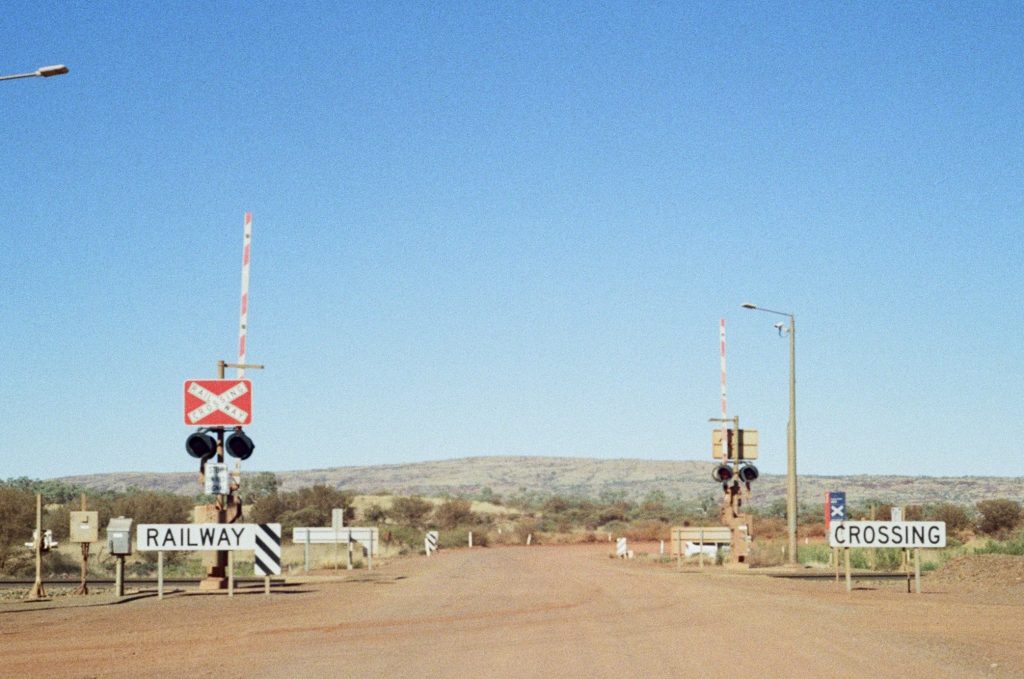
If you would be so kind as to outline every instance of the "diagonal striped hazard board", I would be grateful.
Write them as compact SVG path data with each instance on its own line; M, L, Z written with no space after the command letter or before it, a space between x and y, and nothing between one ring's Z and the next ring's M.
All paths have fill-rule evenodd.
M279 575L281 571L281 526L278 522L269 524L256 524L254 570L256 575Z

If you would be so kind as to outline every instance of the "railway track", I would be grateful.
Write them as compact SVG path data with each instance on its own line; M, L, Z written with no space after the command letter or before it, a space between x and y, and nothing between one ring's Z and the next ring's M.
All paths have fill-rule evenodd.
M0 580L0 590L23 589L29 589L34 583L34 578L25 578L21 579L8 579ZM198 586L201 578L168 578L164 577L164 588ZM43 584L46 589L55 588L77 588L80 584L79 580L54 579L50 580L43 579ZM134 587L157 586L157 577L151 578L136 578L123 580L125 587ZM256 585L263 586L265 580L261 577L235 577L235 587L243 587L249 585ZM86 582L90 586L99 587L114 586L116 581L112 578L91 578ZM271 578L271 584L276 585L284 583L282 578Z

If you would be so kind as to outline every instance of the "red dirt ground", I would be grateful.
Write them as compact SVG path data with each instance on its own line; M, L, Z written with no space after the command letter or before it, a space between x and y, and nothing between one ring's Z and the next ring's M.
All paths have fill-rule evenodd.
M0 677L524 677L868 677L1024 677L1024 586L995 584L981 594L942 577L926 576L923 595L907 595L904 582L862 583L850 594L840 582L783 580L716 569L678 571L673 564L609 558L609 545L466 549L395 560L372 572L356 571L341 578L293 580L266 598L260 589L245 589L234 597L178 591L160 602L151 591L115 605L105 596L0 604Z

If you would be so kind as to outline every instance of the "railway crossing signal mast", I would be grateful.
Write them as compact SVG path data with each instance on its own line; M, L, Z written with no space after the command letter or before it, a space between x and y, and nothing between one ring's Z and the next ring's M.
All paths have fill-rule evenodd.
M749 500L751 485L759 476L758 469L750 462L757 458L757 431L739 429L739 416L727 417L726 364L725 319L721 319L719 328L721 377L721 417L708 420L722 425L712 432L712 456L722 462L712 471L713 480L721 484L723 492L721 515L722 523L731 530L730 565L736 567L749 567L748 557L752 518L749 514L744 513L742 507L744 499ZM727 428L729 423L733 425L732 429Z
M233 523L242 518L242 499L236 494L240 481L240 461L252 456L255 445L242 429L252 422L252 382L243 378L246 369L263 369L263 365L246 363L247 345L249 267L251 247L252 214L247 212L244 221L238 361L234 363L218 360L216 380L186 380L184 387L184 416L186 425L199 427L185 439L186 453L200 461L199 480L207 493L216 496L215 504L198 508L205 516L196 518L198 522ZM206 589L223 589L227 587L228 551L219 551L200 587ZM225 452L239 460L233 478L228 474L225 462ZM227 367L237 368L237 379L224 379Z

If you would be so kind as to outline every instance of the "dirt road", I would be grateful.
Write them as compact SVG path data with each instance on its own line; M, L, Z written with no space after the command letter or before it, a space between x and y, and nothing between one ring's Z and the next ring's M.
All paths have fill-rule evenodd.
M255 590L233 597L179 593L160 601L151 596L116 605L53 607L50 603L0 606L0 676L23 677L570 677L1009 677L1024 677L1024 598L1020 586L1006 593L975 594L926 586L925 595L906 595L896 586L861 589L850 594L832 582L797 582L721 572L677 572L671 565L610 559L608 546L493 548L443 552L435 557L400 559L372 573L357 572L345 582L296 584L268 598Z

